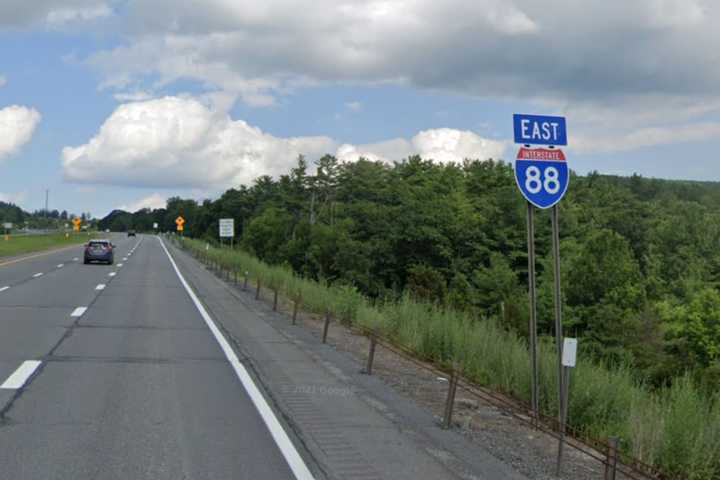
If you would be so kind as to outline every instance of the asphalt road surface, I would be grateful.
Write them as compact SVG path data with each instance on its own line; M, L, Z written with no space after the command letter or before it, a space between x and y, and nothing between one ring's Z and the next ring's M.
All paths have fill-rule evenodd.
M77 247L7 264L0 261L0 479L173 479L273 479L312 478L294 444L256 389L231 349L187 286L160 240L153 236L116 237L115 265L82 265L82 248Z

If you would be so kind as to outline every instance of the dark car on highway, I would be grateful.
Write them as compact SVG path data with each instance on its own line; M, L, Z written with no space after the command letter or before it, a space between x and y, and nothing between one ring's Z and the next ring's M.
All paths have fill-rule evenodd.
M86 244L84 254L84 264L88 264L94 261L99 262L104 262L112 265L114 262L113 244L108 240L102 239L92 240Z

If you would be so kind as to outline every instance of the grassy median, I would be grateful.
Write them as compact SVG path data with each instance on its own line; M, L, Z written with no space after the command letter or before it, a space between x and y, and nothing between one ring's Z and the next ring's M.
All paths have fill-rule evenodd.
M183 239L186 248L242 275L246 270L251 279L259 279L265 287L278 290L280 294L302 301L303 309L317 313L329 311L343 323L377 329L384 336L441 365L458 362L471 380L523 400L529 401L529 354L525 341L492 320L471 318L465 313L416 302L406 296L397 302L374 304L352 287L327 285L299 277L287 268L270 266L243 251L207 247L205 242ZM613 435L621 436L624 453L660 468L672 478L705 479L720 479L720 401L699 390L688 377L677 378L670 387L652 390L635 378L629 368L620 367L609 369L586 360L580 360L572 375L569 423L583 434L600 439ZM551 416L557 411L555 351L550 339L544 339L541 346L541 410Z
M64 233L59 233L36 235L18 235L0 236L0 259L8 257L12 257L31 253L60 248L66 246L79 245L88 241L93 235L84 232L82 233L73 233L66 237Z

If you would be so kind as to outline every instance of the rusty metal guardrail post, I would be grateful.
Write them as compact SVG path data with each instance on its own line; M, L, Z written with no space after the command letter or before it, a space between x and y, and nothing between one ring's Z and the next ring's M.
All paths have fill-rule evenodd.
M323 344L327 343L327 338L329 327L331 317L329 311L326 311L325 316L323 328L322 338L322 342Z
M364 373L368 375L372 375L372 370L374 361L375 349L376 351L377 337L374 329L370 334L370 341L369 352L366 367Z
M458 382L458 371L457 364L453 364L453 367L450 380L448 385L448 389L442 427L445 429L449 429L452 423L452 417Z
M299 305L301 301L301 299L300 298L296 298L294 302L292 317L292 325L296 325L297 316Z
M605 464L605 471L604 480L616 480L616 476L618 457L618 453L619 441L618 437L609 437L608 440L607 456Z

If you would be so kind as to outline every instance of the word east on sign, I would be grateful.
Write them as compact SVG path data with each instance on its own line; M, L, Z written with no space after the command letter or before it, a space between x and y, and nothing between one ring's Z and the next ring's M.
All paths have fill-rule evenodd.
M520 147L515 163L515 176L517 184L523 195L528 201L539 208L544 209L551 207L560 201L567 189L569 181L569 171L564 153L558 149L534 148Z
M515 143L528 145L532 144L537 145L567 145L567 137L566 122L564 117L521 114L515 114L513 117Z

